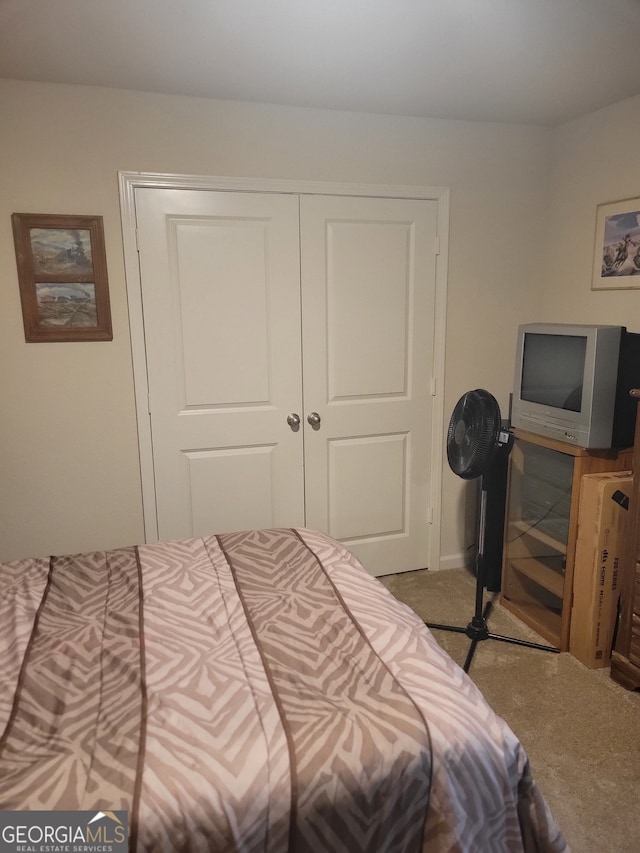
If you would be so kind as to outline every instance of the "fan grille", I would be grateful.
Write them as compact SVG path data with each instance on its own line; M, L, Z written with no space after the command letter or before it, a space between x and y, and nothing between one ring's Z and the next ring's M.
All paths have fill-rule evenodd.
M490 463L496 448L501 425L501 415L499 406L495 398L487 391L482 388L465 393L456 404L450 420L447 437L447 456L450 467L457 475L464 479L471 479L481 476L486 470Z

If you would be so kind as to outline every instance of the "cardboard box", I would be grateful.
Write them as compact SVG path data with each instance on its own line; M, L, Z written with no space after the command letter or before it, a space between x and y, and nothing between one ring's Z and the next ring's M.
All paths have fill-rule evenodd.
M609 666L619 598L621 560L624 555L628 511L613 499L614 493L618 491L629 497L631 490L631 471L584 475L581 479L579 502L578 527L574 568L569 652L591 669Z

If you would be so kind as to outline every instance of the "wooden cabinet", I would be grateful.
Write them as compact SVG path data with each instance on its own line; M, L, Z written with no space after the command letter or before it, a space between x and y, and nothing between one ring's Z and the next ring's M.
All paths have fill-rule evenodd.
M515 429L513 449L510 456L504 542L501 602L503 606L562 651L568 651L571 609L571 602L581 476L585 474L630 469L632 455L631 450L589 450Z
M635 440L632 467L634 473L632 490L629 507L629 519L627 543L622 571L620 594L621 609L617 637L614 650L612 654L611 671L612 678L628 689L640 688L640 475L640 416L636 420ZM640 402L640 390L634 390L630 394Z

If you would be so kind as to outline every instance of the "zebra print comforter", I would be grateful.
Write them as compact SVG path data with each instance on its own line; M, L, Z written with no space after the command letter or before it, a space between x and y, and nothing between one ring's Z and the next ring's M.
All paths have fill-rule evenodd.
M491 711L470 680L440 648L419 619L364 571L349 551L322 534L306 530L261 530L69 557L18 561L0 566L0 809L125 809L129 814L131 851L371 851L561 851L567 849L530 774L527 756L509 728Z

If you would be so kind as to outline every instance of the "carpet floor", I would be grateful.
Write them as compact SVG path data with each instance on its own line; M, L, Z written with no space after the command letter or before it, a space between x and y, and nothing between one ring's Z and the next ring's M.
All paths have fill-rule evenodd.
M588 669L568 653L556 654L488 639L478 643L469 674L494 710L507 722L527 750L535 777L573 853L635 853L640 850L640 691L629 692L611 680L608 668ZM473 615L475 604L475 578L466 569L439 571L419 571L379 578L395 597L407 604L425 621L465 627ZM546 642L496 602L488 621L490 632L537 642ZM434 629L434 636L456 662L463 666L470 643L466 635Z

